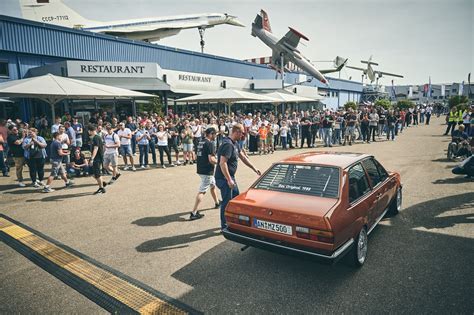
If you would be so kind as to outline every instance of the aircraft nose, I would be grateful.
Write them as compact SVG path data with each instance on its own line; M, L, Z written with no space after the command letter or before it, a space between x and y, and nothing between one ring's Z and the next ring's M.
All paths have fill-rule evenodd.
M236 18L235 17L231 17L227 19L227 24L228 24L241 27L245 27L245 25Z

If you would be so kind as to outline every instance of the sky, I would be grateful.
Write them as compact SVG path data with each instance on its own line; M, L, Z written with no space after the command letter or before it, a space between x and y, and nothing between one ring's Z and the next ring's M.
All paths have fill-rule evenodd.
M173 0L63 0L66 4L88 19L108 21L112 20L199 13L227 13L236 16L246 25L245 29L224 24L205 31L206 53L238 59L271 56L271 51L258 39L250 35L252 22L261 8L267 11L273 32L277 37L283 37L290 25L311 39L298 47L306 57L314 61L331 61L338 55L349 59L349 65L362 66L359 60L365 60L372 55L380 70L404 75L404 79L394 78L394 84L424 84L430 76L432 83L448 83L466 81L469 72L474 76L474 0L351 0L294 0L290 1L212 0ZM200 51L198 29L191 29L161 40L158 44L196 51ZM0 14L22 17L18 0L0 0ZM342 69L341 78L360 81L361 73L355 70ZM315 62L318 69L332 68L330 62ZM391 78L385 76L379 83L389 85Z

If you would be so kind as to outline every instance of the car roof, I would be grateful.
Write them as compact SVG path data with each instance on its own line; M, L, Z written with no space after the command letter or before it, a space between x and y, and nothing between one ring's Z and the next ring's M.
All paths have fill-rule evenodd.
M371 155L360 153L338 152L319 151L317 152L308 152L296 155L285 159L279 162L280 163L305 164L310 164L325 165L339 167L344 169L358 161L371 156Z

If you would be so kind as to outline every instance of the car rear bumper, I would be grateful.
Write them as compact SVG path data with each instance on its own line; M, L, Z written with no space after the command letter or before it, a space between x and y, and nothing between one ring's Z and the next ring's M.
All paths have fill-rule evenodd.
M352 238L342 245L336 250L333 252L328 254L320 253L306 249L296 248L288 245L255 238L251 236L231 231L227 227L222 230L223 235L226 239L250 246L272 251L295 256L298 256L328 261L336 261L344 255L351 247L354 242Z

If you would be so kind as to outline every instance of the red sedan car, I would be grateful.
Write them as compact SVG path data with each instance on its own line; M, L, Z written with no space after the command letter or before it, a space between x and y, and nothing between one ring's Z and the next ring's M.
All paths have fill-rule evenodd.
M368 247L368 235L388 212L395 215L400 210L402 199L402 188L400 176L397 172L389 172L372 156L364 154L316 152L312 152L297 155L274 164L244 193L231 200L225 211L227 226L223 231L225 238L247 245L290 254L294 254L335 261L350 251L355 266L362 266L366 259Z

